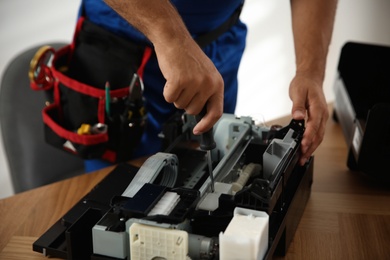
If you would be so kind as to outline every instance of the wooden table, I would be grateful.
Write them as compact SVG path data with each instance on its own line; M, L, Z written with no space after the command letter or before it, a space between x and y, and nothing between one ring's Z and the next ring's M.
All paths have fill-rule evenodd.
M315 153L314 168L314 181L311 195L302 218L288 252L284 259L390 259L390 187L371 180L357 173L349 171L346 165L347 155L347 147L339 124L330 119L327 124L326 134L322 144ZM32 243L111 171L113 166L90 174L87 174L18 194L9 198L0 200L0 259L4 260L37 259L46 259L40 254L32 251ZM274 121L284 125L289 122L289 117Z

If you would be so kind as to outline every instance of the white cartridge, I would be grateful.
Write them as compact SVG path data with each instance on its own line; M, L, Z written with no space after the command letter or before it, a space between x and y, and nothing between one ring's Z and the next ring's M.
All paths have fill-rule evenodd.
M259 211L241 208L236 208L234 212L233 218L224 232L221 232L219 236L220 250L220 259L227 260L234 260L241 259L252 260L263 259L268 247L268 239L269 217L266 212Z

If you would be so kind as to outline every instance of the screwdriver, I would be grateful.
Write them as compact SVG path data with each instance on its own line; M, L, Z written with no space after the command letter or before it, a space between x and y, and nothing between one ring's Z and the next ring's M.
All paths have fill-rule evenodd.
M211 191L214 192L214 178L212 169L211 150L215 148L216 146L213 135L213 128L212 128L206 132L201 134L200 149L206 152L208 168L209 173L211 181ZM206 111L206 106L202 109L201 113L196 116L196 119L198 123L205 115L207 110Z

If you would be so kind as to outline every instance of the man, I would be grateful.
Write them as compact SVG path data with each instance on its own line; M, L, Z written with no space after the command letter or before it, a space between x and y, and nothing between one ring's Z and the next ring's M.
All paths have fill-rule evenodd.
M214 125L224 112L233 113L236 103L238 66L245 46L246 27L239 21L230 30L202 50L194 40L198 35L216 28L232 15L241 4L242 0L127 0L104 0L114 11L102 7L103 3L90 0L84 3L86 16L94 22L106 28L135 41L152 43L156 56L145 69L145 94L147 101L147 108L151 115L152 126L149 130L150 146L156 145L155 139L162 123L173 113L174 108L183 109L190 114L198 114L206 105L207 113L194 129L194 134L200 134L208 130ZM291 0L292 21L296 58L296 74L290 85L289 94L293 102L292 111L293 118L299 120L306 118L306 130L301 145L300 163L304 164L322 141L328 116L327 106L322 87L329 44L331 38L337 0ZM150 151L158 149L144 144L140 149L147 147ZM153 73L161 71L160 79ZM124 20L116 16L116 11ZM162 100L167 102L167 106L162 104ZM163 94L158 96L158 91Z

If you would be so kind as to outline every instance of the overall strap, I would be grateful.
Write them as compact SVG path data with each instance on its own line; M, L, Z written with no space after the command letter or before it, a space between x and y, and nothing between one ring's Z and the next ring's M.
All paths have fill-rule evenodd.
M195 38L195 40L201 48L205 47L215 40L224 33L226 32L239 21L239 18L244 4L243 0L240 5L230 17L221 25L215 29L207 33L200 35Z

